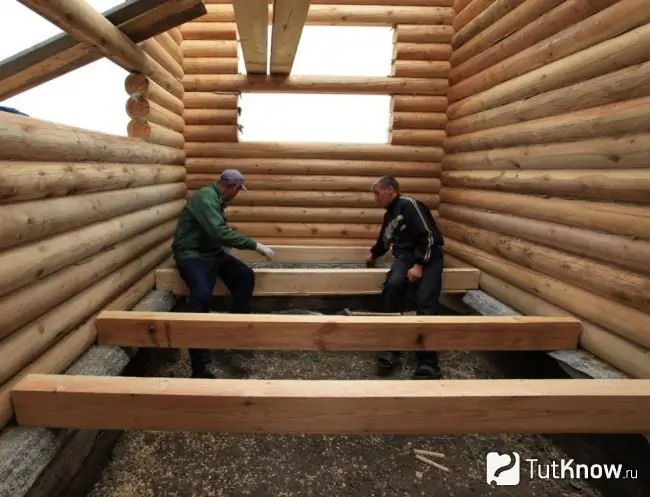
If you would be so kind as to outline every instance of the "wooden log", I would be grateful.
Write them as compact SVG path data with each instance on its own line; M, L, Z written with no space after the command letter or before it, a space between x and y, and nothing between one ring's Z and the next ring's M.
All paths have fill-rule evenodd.
M647 7L647 0L623 0L560 32L457 84L450 88L448 95L449 101L454 102L494 87L502 83L581 51L613 38L631 29L642 25L650 20L650 11L646 11L643 15L633 14Z
M434 350L548 350L577 348L581 322L574 318L444 316L309 316L264 314L258 315L208 314L157 312L105 311L97 317L98 343L106 345L158 348L192 348L264 350L355 351L373 351L396 350L411 351ZM394 333L397 327L401 333Z
M318 5L331 5L354 6L364 5L381 6L400 6L411 7L415 6L432 7L452 7L453 0L312 0L311 4ZM232 0L203 0L206 5L213 4L228 4L232 3ZM269 0L269 4L273 2L273 0Z
M563 224L570 226L625 236L637 237L645 240L650 239L650 219L647 207L643 207L579 200L569 200L557 198L547 198L509 193L453 188L440 189L440 197L443 202L487 209L498 212L513 214L524 217Z
M185 63L191 58L210 58L214 57L237 58L237 40L185 40L181 46Z
M406 129L402 130L391 130L391 145L400 146L414 146L437 147L442 146L446 138L446 134L444 130L424 129Z
M182 149L184 145L185 141L183 134L151 122L139 119L133 119L128 123L127 130L129 136L160 145Z
M156 103L162 107L178 115L182 115L184 107L182 100L169 92L150 79L141 74L133 74L127 76L125 80L125 89L128 94L133 97L139 97L148 99Z
M576 24L616 2L616 0L566 0L556 7L518 30L513 30L511 34L502 39L492 46L452 69L449 79L455 84L472 76L556 34ZM545 2L547 6L552 2ZM459 51L465 47L459 47ZM468 43L468 47L472 44Z
M484 251L556 279L627 307L633 307L645 313L650 309L650 276L642 275L558 250L504 235L442 218L440 224L446 238L450 238Z
M225 169L232 167L238 169L245 175L252 174L308 175L367 176L373 176L392 175L398 177L439 177L441 168L439 163L391 161L336 160L320 159L293 159L213 158L188 158L185 167L188 173L219 173Z
M142 143L136 140L82 129L9 113L0 113L0 160L52 161L57 162L111 162L145 164L161 163L166 164L183 164L185 157L184 151L158 145Z
M96 254L77 264L72 265L18 290L0 299L0 308L3 312L0 316L0 337L5 337L29 323L31 327L38 326L40 317L60 305L67 305L66 301L80 295L86 289L101 279L117 271L124 265L148 251L154 246L172 238L176 227L176 220L172 220L152 228L114 247ZM2 377L2 366L0 366L0 377ZM0 349L5 342L0 342Z
M190 75L203 74L207 75L224 74L238 74L238 61L236 57L229 58L221 57L194 57L184 60L184 66L185 74Z
M278 222L271 223L263 222L248 222L240 221L235 223L231 223L232 228L251 238L270 237L282 237L284 236L296 238L302 237L323 238L329 238L344 237L376 239L379 233L380 223L365 224L361 224L357 222L349 223L327 223L323 222L307 223L300 223Z
M168 110L156 103L148 99L141 96L135 96L129 98L126 105L126 111L128 116L133 119L139 118L182 133L184 129L185 123L183 117Z
M381 223L385 212L379 208L352 208L330 207L302 207L280 206L254 206L236 205L227 207L228 220L233 223L248 222L304 223L337 223L341 224L360 223Z
M452 25L455 31L457 32L469 23L490 6L491 3L494 3L494 0L468 0L465 7L459 9L458 7L454 6L456 14L453 21Z
M631 239L559 224L481 210L446 203L438 207L443 218L479 227L497 233L501 233L529 241L622 267L639 273L650 273L646 255L650 253L650 242L645 240Z
M369 247L369 239L341 238L334 239L320 238L309 239L285 237L262 237L257 240L270 246L277 246L281 245L285 246L300 245L304 245L312 247L326 247L330 248L351 247Z
M650 134L635 134L621 137L598 138L568 143L564 143L524 146L444 155L443 164L445 170L462 170L485 169L489 170L536 169L550 170L557 169L616 169L647 168L650 161Z
M446 129L448 136L454 136L499 127L570 112L642 97L650 96L650 89L643 83L650 78L650 62L645 62L594 78L532 97L523 101L519 101L464 117L450 122Z
M392 117L392 130L405 129L445 129L447 120L445 113L406 112L393 112Z
M514 433L646 433L650 427L650 421L645 414L650 407L650 380L584 379L520 380L514 384L511 380L443 380L422 386L422 382L358 380L200 380L183 378L105 377L30 374L13 387L12 396L18 425L28 427L213 432L241 433L380 434L430 435L480 433L489 434Z
M168 31L170 35L175 41L177 43L180 45L183 41L183 37L180 28L183 24L181 24L177 26L172 28Z
M112 190L118 190L158 184L171 183L184 180L186 173L184 168L180 166L102 163L21 162L0 162L0 204L19 202L78 194ZM5 248L6 240L3 236L0 240L0 248ZM4 207L0 213L0 217L6 215L9 207Z
M271 50L269 64L269 74L290 74L296 55L303 30L310 8L310 0L273 0L272 16L270 21L272 25ZM268 23L264 21L264 29L266 30Z
M3 277L0 281L0 295L5 295L39 279L43 278L59 270L82 260L154 226L158 225L178 215L185 204L185 200L177 200L117 217L35 243L6 250L0 260L0 267Z
M500 257L449 238L444 242L446 251L479 269L511 283L530 293L561 307L574 314L611 331L632 342L647 348L650 343L650 336L647 332L650 316L638 310L617 303L556 279L506 260Z
M209 40L218 40L237 41L237 35L236 24L233 22L191 22L183 24L179 28L183 38L184 42L188 40L198 40L202 41Z
M239 129L237 125L186 125L183 135L187 142L238 142Z
M456 13L459 13L469 5L473 0L454 0L453 5L453 7Z
M269 0L233 0L231 5L220 5L216 7L221 10L227 9L231 15L224 19L208 19L227 22L236 21L241 47L247 73L257 73L266 74L268 54L268 30ZM211 15L210 8L206 15Z
M368 240L365 239L360 241L357 246L344 246L338 247L334 246L305 245L272 245L274 252L274 263L343 263L362 264L368 256L369 249ZM262 262L266 259L257 252L247 250L231 249L230 253L239 259L246 262ZM380 259L381 262L393 260L391 255L387 254Z
M524 0L493 0L485 9L480 12L461 28L457 29L452 39L451 44L454 49L461 47L505 15L526 1ZM476 0L476 2L487 3L483 0Z
M395 55L398 60L431 61L449 61L452 52L451 45L444 43L397 43Z
M237 103L238 97L236 93L222 93L200 92L185 92L183 100L186 109L237 109Z
M174 183L131 188L122 190L94 193L6 205L0 211L0 248L4 249L28 243L105 220L183 197L185 190L183 183Z
M396 60L394 63L394 76L402 78L447 78L450 70L450 66L448 61L405 60Z
M169 32L164 32L154 38L163 46L163 47L173 58L176 62L182 66L183 60L183 53L179 43L171 36Z
M276 159L280 158L303 159L359 160L398 161L436 162L442 159L442 149L435 147L421 147L386 145L362 144L356 144L291 143L247 142L215 145L208 143L186 143L187 156L219 158L259 158Z
M186 109L183 116L186 125L236 125L238 120L238 113L236 109Z
M397 94L393 95L391 104L393 112L420 112L445 113L448 106L448 102L446 96L429 96L407 95L401 95Z
M530 97L601 75L648 60L648 46L650 42L650 22L618 36L543 66L475 95L449 105L448 116L450 120Z
M395 43L450 43L454 32L452 26L446 25L436 25L432 21L428 25L406 24L398 24L395 28L396 33L395 38Z
M100 13L93 8L84 0L59 0L55 3L45 0L18 0L24 5L51 22L64 31L70 33L77 39L85 43L95 46L109 59L128 71L138 72L150 77L160 85L177 96L182 96L182 84L167 72L164 67L139 47Z
M355 269L330 268L326 269L307 268L299 269L279 269L255 268L256 283L254 295L278 296L337 295L378 295L381 291L381 286L386 276L387 268ZM478 288L479 271L474 269L449 269L445 268L443 272L443 292L461 292ZM157 270L156 276L156 289L172 292L180 296L187 295L188 289L175 268ZM227 288L219 281L214 288L214 295L227 295Z
M447 78L409 78L385 77L343 76L267 76L255 75L187 75L184 79L185 90L192 92L243 92L286 93L304 93L369 94L403 94L444 95L448 87Z
M447 187L476 188L519 193L529 193L543 195L551 195L604 201L635 202L650 203L650 169L632 169L630 170L593 171L585 170L528 171L451 171L442 173L442 180Z
M175 60L172 56L162 45L156 38L151 38L138 44L151 58L157 62L176 79L182 79L184 71L183 70L182 64Z
M462 46L454 50L449 59L452 65L452 75L458 73L453 68L455 68L472 57L486 50L495 45L506 37L511 36L519 30L534 22L549 11L555 8L558 4L563 3L562 0L530 0L525 2L506 14L466 43ZM452 83L457 83L461 79L454 79ZM461 16L457 15L455 20Z
M276 191L310 191L369 192L377 177L355 176L296 175L264 174L247 174L246 179L246 185L249 191L269 190ZM397 177L402 190L417 193L437 193L440 188L440 180L433 177L409 178ZM189 173L186 178L186 183L190 189L197 189L207 184L214 184L219 178L219 174L203 174Z

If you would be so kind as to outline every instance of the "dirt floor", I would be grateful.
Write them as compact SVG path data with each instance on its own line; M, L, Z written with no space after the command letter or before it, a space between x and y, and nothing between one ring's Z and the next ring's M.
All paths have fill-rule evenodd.
M89 497L206 497L210 496L303 497L396 497L401 496L480 497L496 496L525 497L593 497L602 495L582 481L554 480L529 480L525 470L519 486L490 487L485 481L485 456L490 451L519 451L522 459L534 457L543 461L558 460L566 456L546 438L535 436L472 436L452 437L358 436L234 436L217 434L132 432L123 437L114 450L112 460ZM237 354L235 364L247 364L251 378L278 379L359 379L374 378L374 354L285 352L281 353L256 353L249 359ZM489 368L482 356L470 353L442 353L441 358L445 378L490 378ZM438 461L451 469L448 474L417 460L412 450L416 448L444 453L447 457ZM158 376L188 376L190 367L185 353L156 372ZM233 377L232 370L215 361L220 374ZM413 366L411 362L404 366L398 377L407 378Z

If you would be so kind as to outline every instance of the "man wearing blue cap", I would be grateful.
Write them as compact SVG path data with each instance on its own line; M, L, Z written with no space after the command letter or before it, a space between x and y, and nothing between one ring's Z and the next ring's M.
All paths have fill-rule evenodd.
M256 251L270 259L274 256L272 249L235 231L228 226L224 213L224 205L235 198L239 192L246 189L243 175L236 169L226 169L215 184L203 187L192 196L180 214L172 248L179 273L189 289L187 312L209 312L214 288L218 279L222 280L231 294L231 313L249 313L255 282L254 272L249 266L228 253L225 248L233 248ZM210 351L203 349L189 349L193 378L212 378L216 377L207 369L210 362Z

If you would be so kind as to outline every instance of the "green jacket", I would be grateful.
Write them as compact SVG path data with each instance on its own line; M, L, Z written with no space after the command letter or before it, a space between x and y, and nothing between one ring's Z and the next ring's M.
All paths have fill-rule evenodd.
M235 231L228 226L224 214L224 202L216 186L205 186L199 190L190 198L179 217L172 248L176 259L196 258L209 259L225 251L224 247L251 250L256 248L257 242Z

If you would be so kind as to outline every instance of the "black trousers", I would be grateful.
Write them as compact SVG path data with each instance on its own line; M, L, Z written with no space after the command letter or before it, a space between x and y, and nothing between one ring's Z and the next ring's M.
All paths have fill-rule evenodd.
M410 254L401 254L396 257L387 275L383 285L382 296L383 312L391 313L396 312L402 312L404 300L411 285L415 293L416 315L435 315L437 311L438 301L440 297L442 288L443 260L443 253L441 248L436 250L432 256L429 264L423 266L422 277L415 283L409 282L407 276L408 271L414 264L414 257ZM438 353L434 351L417 351L416 356L419 365L428 365L437 369L439 365ZM395 351L394 355L399 355L399 351Z
M187 312L209 312L214 288L218 279L222 280L231 294L231 313L250 313L250 305L255 284L255 275L253 270L246 264L229 254L225 253L210 261L195 258L176 260L176 264L180 275L188 287L189 292L187 306ZM200 370L206 367L210 362L210 351L206 349L188 349L193 370Z

